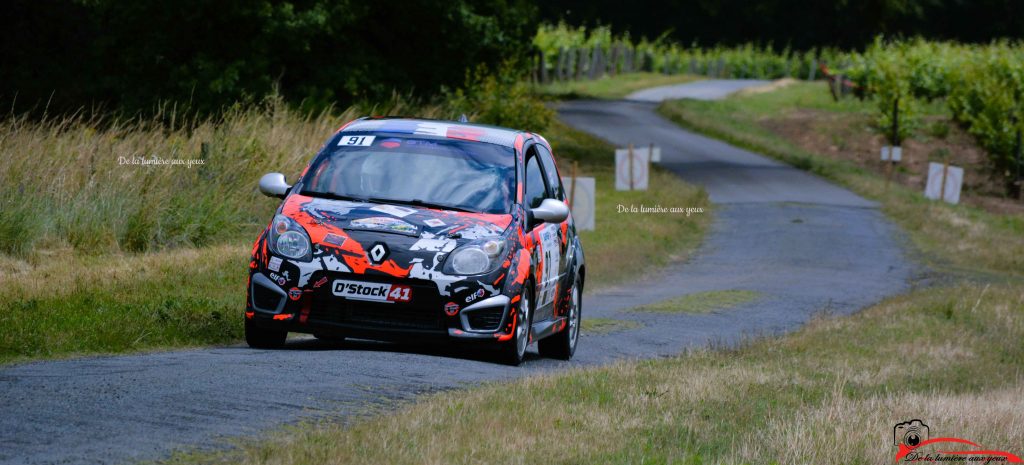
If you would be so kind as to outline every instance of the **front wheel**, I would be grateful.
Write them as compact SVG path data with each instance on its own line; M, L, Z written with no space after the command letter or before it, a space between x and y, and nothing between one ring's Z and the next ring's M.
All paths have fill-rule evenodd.
M527 346L529 345L529 339L532 311L532 293L529 286L524 285L517 311L515 315L516 320L512 339L502 344L500 351L500 359L506 364L513 366L517 366L521 364L524 358Z
M571 359L574 354L578 340L581 323L582 303L580 293L580 282L578 276L570 290L569 310L567 317L567 327L559 333L539 341L538 346L539 353L546 357L567 360Z
M260 327L250 320L246 318L245 323L245 339L250 348L269 349L276 349L284 346L287 335L287 331L270 329Z

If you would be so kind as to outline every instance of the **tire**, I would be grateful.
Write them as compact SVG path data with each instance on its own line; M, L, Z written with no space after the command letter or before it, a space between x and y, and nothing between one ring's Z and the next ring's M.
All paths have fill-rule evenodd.
M499 357L502 363L512 366L519 366L522 362L524 358L526 350L529 344L529 338L533 312L532 303L532 289L528 284L523 286L523 289L517 311L513 338L502 344L499 350Z
M545 357L566 360L570 360L574 354L578 341L581 323L582 303L581 292L579 278L577 277L570 291L570 304L567 327L563 331L539 341L538 346L539 353Z
M258 326L250 320L246 318L245 323L245 339L250 348L267 349L275 349L283 347L288 334L287 331L262 328Z

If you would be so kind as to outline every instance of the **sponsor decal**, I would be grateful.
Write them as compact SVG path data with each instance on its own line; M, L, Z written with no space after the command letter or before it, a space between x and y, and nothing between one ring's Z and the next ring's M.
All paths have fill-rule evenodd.
M455 316L458 312L460 308L459 305L454 302L449 302L444 306L444 310L447 316Z
M333 284L333 291L334 295L348 299L381 302L407 302L411 301L411 287L403 285L343 280L336 280Z
M449 124L434 122L421 122L417 124L414 134L440 136L445 137L448 129L450 126Z
M474 293L468 296L465 300L466 304L474 301L484 296L485 292L483 288L479 289Z
M380 142L379 144L381 147L391 149L399 147L401 144L401 139L387 139Z
M486 131L480 128L465 126L451 126L447 128L446 137L455 139L459 139L473 141L479 141L486 133Z
M416 209L393 205L377 205L379 206L372 207L371 210L389 214L401 218L409 215L416 212Z
M289 290L288 294L290 299L294 301L296 301L300 299L302 295L302 290L296 287L294 287Z
M324 237L323 243L330 245L337 246L339 247L343 245L346 239L345 237L333 233L329 233Z
M287 278L286 277L274 272L270 272L269 275L270 279L277 283L278 285L283 287L286 283L287 282Z
M322 286L328 282L328 281L327 277L322 277L322 278L315 282L313 288L318 288Z
M921 420L915 419L896 424L893 429L894 447L898 448L895 458L895 463L904 462L978 462L1024 463L1020 457L1008 452L996 450L988 450L973 442L961 438L951 437L929 438L929 427ZM943 450L925 450L925 446L944 443Z
M351 135L349 136L344 136L339 139L338 146L371 146L376 136L368 135Z
M385 243L377 242L371 247L367 253L367 256L372 263L376 264L380 264L386 259L389 254L389 250Z
M280 270L281 262L282 264L282 259L279 257L271 257L268 264L268 269L275 272Z
M349 227L361 229L384 231L414 235L418 234L418 228L410 223L395 218L387 217L371 217L352 220Z
M410 146L414 146L434 148L438 148L444 146L440 143L432 140L414 139L410 139L405 141L405 145Z
M425 224L432 227L439 227L444 226L447 224L445 222L439 219L435 218L431 218L431 219L424 220L424 224Z

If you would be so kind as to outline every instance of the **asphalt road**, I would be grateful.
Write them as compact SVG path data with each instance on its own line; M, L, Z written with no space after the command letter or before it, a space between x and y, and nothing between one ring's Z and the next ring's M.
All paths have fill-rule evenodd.
M602 317L637 320L642 327L606 335L583 334L575 360L568 363L533 357L518 369L497 365L477 354L461 354L450 350L356 342L332 345L309 339L293 340L285 351L252 350L238 346L24 364L0 370L0 463L104 463L158 459L180 449L223 446L232 437L257 434L280 425L319 416L343 419L420 394L574 366L598 364L626 357L653 357L676 354L685 348L736 342L744 337L775 334L795 329L819 311L845 315L908 288L917 271L904 256L901 236L872 203L816 177L744 150L682 130L653 113L654 104L634 101L574 101L561 106L560 115L568 123L620 145L655 143L663 148L662 166L709 189L716 218L704 245L688 262L677 264L639 282L584 297L584 318ZM631 307L695 292L723 289L757 290L759 299L742 306L701 315L652 315L624 312ZM752 83L705 81L638 94L715 98ZM598 215L620 215L627 226L629 215L601 211Z

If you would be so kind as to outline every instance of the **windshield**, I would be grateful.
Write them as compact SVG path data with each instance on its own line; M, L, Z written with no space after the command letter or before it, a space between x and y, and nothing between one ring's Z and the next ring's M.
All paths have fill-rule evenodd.
M445 139L396 137L377 135L343 134L330 144L327 152L316 160L304 179L302 195L409 204L436 208L487 213L508 213L512 204L515 178L514 156L512 148L485 143Z

